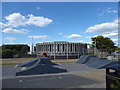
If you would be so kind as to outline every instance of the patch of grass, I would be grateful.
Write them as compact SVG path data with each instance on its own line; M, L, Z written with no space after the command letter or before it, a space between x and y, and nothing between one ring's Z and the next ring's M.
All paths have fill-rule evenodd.
M23 64L21 63L3 63L5 64L0 64L1 65L14 65Z
M78 61L76 60L51 60L52 62L57 63L72 63Z
M32 60L36 58L2 58L2 62L4 60Z
M2 59L2 63L0 63L0 65L13 65L20 64L31 61L32 60L36 58L8 58L10 59L6 58L8 59ZM79 59L54 59L50 61L53 61L51 62L58 63L70 63L75 62Z

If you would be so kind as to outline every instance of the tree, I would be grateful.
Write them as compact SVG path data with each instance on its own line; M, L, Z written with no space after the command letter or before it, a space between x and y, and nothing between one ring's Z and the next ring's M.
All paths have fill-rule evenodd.
M118 47L117 46L115 50L117 51L120 51L120 48Z
M9 49L5 49L7 50L2 50L2 57L5 58L9 58L13 57L13 51Z
M92 37L92 41L94 42L92 42L95 48L96 47L99 51L104 52L102 51L107 51L109 53L114 52L117 47L116 47L114 42L111 40L109 39L111 38L105 37L104 37L101 35L93 38Z
M29 51L30 47L26 45L25 45L21 47L20 53L23 54L27 54L30 50Z
M8 57L6 58L11 57L12 57L17 54L26 54L30 51L30 47L28 45L22 44L17 44L11 45L13 44L9 45L2 45L0 48L2 48L2 57Z
M36 53L36 46L34 46L34 50Z

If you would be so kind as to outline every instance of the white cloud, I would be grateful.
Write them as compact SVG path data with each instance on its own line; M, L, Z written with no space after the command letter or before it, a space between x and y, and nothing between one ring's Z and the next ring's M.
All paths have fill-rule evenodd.
M3 43L2 40L1 42L0 40L0 47Z
M3 24L4 23L0 23L0 27L1 25L4 26L2 25L6 26L5 25L8 27L15 27L22 26L33 25L41 27L43 27L53 22L53 20L48 18L46 18L42 16L35 16L31 14L32 15L28 15L24 16L19 13L13 13L9 15L4 18L8 21L7 22Z
M101 35L95 35L90 38L93 38Z
M117 37L119 35L117 34L119 33L115 32L113 33L101 34L105 37Z
M3 29L2 32L5 33L18 33L25 34L29 32L27 29L23 29L19 30L11 28L5 28L7 29Z
M17 39L13 37L6 37L5 39L9 41L10 42L12 42Z
M40 10L40 7L38 6L35 8L38 10Z
M118 10L115 10L109 7L108 8L104 8L100 14L99 12L99 16L103 16L104 14L117 13L118 13Z
M25 23L26 19L24 15L23 17L20 13L13 13L9 15L4 18L9 21L6 23L10 26L16 27L19 26L25 26L24 21Z
M91 42L85 42L83 43L92 44L92 42Z
M69 38L71 38L76 39L82 37L81 35L76 34L72 34L64 37Z
M118 42L118 39L110 39L114 42Z
M8 25L1 22L0 23L0 28L3 28L8 26Z
M2 28L3 27L3 23L1 21L0 23L0 28Z
M90 27L85 31L88 32L92 32L90 33L94 32L101 33L106 33L117 32L118 30L118 20L114 20L113 22L109 22L95 25Z
M50 38L46 35L37 35L35 36L28 36L28 38L39 39L48 39Z
M115 44L116 46L120 47L120 43L119 45L120 39L116 38L118 39L111 39Z
M118 11L116 10L110 10L106 12L110 13L118 13Z
M79 42L83 42L83 40L79 40L81 41L77 41Z
M31 14L32 15L28 15L29 17L28 21L25 23L28 25L33 25L41 27L43 27L51 23L52 23L52 19L45 18L40 16L35 16Z
M81 41L76 41L82 43L92 44L92 42L87 42L83 40L79 40Z
M63 33L58 33L59 35L63 35Z
M118 37L118 33L117 32L113 33L115 32L111 33L101 34L102 36L111 38L114 37ZM101 35L95 35L89 38L100 36Z
M27 29L22 29L20 30L14 29L14 27L23 26L29 25L33 25L41 27L43 27L51 23L52 23L52 19L45 18L41 16L35 16L31 14L31 15L24 16L19 13L13 13L9 15L4 18L8 21L5 23L0 22L0 28L7 27L3 29L2 32L7 33L20 33L25 34L29 32Z
M92 37L84 37L90 39Z

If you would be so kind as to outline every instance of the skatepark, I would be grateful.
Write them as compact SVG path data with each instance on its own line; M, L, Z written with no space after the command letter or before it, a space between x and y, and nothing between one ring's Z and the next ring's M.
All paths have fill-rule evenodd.
M49 60L51 59L44 57L46 58L41 57L19 65L4 65L2 66L3 78L2 76L3 82L3 88L105 88L105 82L106 72L105 67L118 62L116 62L116 61L104 59L99 58L93 55L83 55L76 61L78 62L68 63L54 63Z

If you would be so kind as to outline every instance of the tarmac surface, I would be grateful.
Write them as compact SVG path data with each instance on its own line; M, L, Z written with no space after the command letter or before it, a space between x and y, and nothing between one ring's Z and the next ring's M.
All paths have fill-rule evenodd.
M55 67L58 67L62 69L67 69L68 72L63 73L47 74L30 75L16 76L15 77L16 71L23 69L21 68L16 68L16 65L3 65L2 68L2 88L105 88L105 70L103 69L97 69L91 68L87 66L82 64L72 63L58 63L59 65Z

